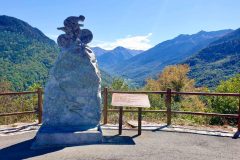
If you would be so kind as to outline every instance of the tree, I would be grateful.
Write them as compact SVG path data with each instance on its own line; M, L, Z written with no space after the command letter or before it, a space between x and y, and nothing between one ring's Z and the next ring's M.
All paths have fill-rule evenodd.
M239 98L235 97L224 97L219 96L215 97L211 97L210 100L211 104L211 108L212 112L227 114L236 114L238 113L239 101L240 101ZM225 93L240 93L240 74L237 74L237 75L229 79L230 80L223 81L219 84L215 90L216 92ZM222 124L224 123L222 119L218 118L212 118L212 123ZM229 120L224 122L232 123L236 123L237 122L233 120Z
M11 90L11 82L4 80L0 80L0 93L3 92L7 92Z
M125 81L123 79L119 78L114 78L111 86L111 89L116 90L120 90L127 91L129 88Z
M167 90L167 88L170 88L175 91L191 91L195 90L194 84L194 80L193 79L189 79L187 75L190 70L189 66L187 65L173 65L165 68L160 75L159 75L157 80L149 79L148 78L147 83L145 87L148 90ZM174 95L174 101L179 102L180 100L180 96L176 95L175 97Z
M155 79L148 79L145 88L146 90L155 91L166 91L168 87L175 91L200 91L204 88L195 88L194 84L195 84L193 79L189 79L187 75L190 70L189 66L187 65L173 65L167 67L159 74L158 79L154 80ZM172 108L173 110L177 110L201 112L205 111L206 109L205 105L198 96L189 96L191 95L186 96L174 95L173 98L172 104ZM152 108L165 109L167 108L163 107L164 105L164 98L163 96L155 95L151 95L149 96ZM188 116L182 116L186 121L186 119L201 123L204 122L204 118L200 117L192 116L186 115Z

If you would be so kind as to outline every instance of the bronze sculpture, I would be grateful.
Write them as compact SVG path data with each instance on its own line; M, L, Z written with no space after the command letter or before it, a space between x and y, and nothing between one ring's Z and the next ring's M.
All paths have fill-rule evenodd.
M58 37L57 42L59 46L64 48L68 47L75 42L79 45L84 47L87 43L91 42L92 38L93 40L93 35L91 31L87 29L83 29L79 28L84 26L83 24L79 24L79 22L83 22L85 19L86 18L82 15L78 16L80 17L75 16L71 16L65 19L64 22L64 27L62 27L56 28L65 32L65 34L62 34Z

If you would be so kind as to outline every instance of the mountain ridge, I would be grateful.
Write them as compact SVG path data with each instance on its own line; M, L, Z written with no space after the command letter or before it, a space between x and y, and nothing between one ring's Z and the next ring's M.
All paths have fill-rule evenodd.
M45 42L51 44L56 44L55 41L49 38L45 35L37 28L33 27L26 22L14 17L12 17L5 15L0 15L0 30L2 30L12 32L16 32L20 34L22 34L27 37L31 39L37 39L38 41Z
M201 31L195 34L189 35L180 35L170 40L167 40L158 44L149 50L145 51L138 55L126 60L120 64L106 71L111 72L137 82L137 84L143 84L144 79L148 77L153 77L160 73L163 68L168 65L176 64L180 62L205 47L212 42L225 35L226 34L231 32L233 30L227 29L228 30L213 31L211 32Z
M197 86L200 86L215 87L215 85L220 83L221 80L225 80L233 76L238 73L240 73L240 28L226 35L211 43L206 47L197 53L190 57L181 63L188 64L191 68L191 70L189 74L190 77L196 79L196 82Z
M97 58L99 65L101 68L107 71L110 70L107 68L110 68L116 65L121 63L123 61L135 56L136 55L140 54L143 51L139 50L133 50L129 49L119 46L111 50L110 50L99 56Z

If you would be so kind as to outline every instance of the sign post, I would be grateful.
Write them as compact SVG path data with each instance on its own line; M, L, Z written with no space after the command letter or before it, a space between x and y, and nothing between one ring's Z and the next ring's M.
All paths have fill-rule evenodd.
M141 135L141 128L142 112L142 108L150 108L150 104L149 100L148 95L144 94L127 94L117 93L113 93L112 98L111 106L119 107L119 135L123 134L122 133L122 123L123 111L123 107L137 107L138 109L138 135Z

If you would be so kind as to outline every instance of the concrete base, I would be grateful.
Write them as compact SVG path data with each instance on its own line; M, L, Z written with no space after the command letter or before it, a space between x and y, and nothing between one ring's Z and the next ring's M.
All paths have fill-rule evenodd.
M80 145L89 144L97 144L102 143L102 132L100 126L93 128L85 130L82 129L82 127L77 128L75 127L59 127L57 128L42 126L39 130L35 138L35 140L31 147L31 149L41 149L53 147L63 147Z

